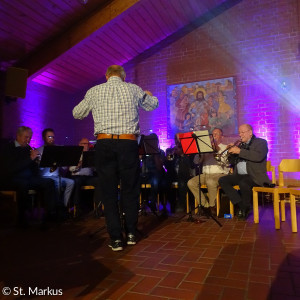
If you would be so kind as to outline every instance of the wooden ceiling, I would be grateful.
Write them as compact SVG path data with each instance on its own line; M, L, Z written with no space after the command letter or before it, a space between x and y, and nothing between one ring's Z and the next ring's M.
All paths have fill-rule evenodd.
M199 26L202 17L228 8L242 0L25 0L0 0L0 70L5 71L9 65L28 69L30 79L41 84L53 87L70 93L74 93L89 87L102 77L109 65L114 64L122 65L136 57L151 47L193 24Z

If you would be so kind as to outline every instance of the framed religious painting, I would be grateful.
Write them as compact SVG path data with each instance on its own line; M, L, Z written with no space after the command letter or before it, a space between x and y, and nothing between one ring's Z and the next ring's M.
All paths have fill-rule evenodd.
M234 77L223 78L189 83L171 85L167 86L168 129L168 138L173 138L176 133L181 133L200 130L208 130L210 134L214 128L222 128L224 135L232 135L237 134L237 120L236 97L236 86Z

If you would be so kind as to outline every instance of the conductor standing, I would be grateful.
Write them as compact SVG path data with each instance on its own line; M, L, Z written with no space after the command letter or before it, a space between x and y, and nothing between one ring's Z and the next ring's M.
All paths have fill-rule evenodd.
M113 251L118 251L123 250L123 241L122 228L119 210L118 199L118 185L121 181L121 206L124 213L127 236L127 244L132 245L136 244L136 229L138 217L138 208L140 189L139 175L140 172L137 137L140 133L139 120L139 107L147 111L151 111L158 107L158 99L152 95L150 91L145 91L137 85L125 82L126 74L122 66L116 65L111 65L107 70L105 75L107 82L93 87L88 90L84 98L73 110L73 115L75 119L83 119L92 111L94 122L94 133L97 138L96 151L96 166L99 178L99 183L101 191L101 199L104 207L107 229L111 239L110 246Z

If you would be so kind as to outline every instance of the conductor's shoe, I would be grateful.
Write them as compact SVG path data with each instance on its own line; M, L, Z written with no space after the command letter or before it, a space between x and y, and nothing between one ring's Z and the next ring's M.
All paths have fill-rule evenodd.
M130 233L129 232L127 239L127 245L135 245L136 243L136 239L135 235L134 235Z
M111 240L110 244L109 245L110 249L111 247L113 251L119 251L123 250L123 244L121 240Z

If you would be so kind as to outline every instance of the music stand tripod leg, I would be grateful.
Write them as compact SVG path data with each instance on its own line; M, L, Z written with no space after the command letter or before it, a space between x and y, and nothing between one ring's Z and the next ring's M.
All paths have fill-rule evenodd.
M197 206L195 204L195 206L192 210L191 203L190 201L189 214L189 216L187 220L187 221L191 222L202 223L206 221L202 220L193 218L192 214L193 210L195 213L197 209L198 210L198 214L200 214L200 211L204 211L204 206L202 206L201 195L201 186L200 169L200 164L199 162L197 166L198 168L198 184L199 190L198 188L199 196L199 202Z
M187 221L190 222L194 222L197 220L192 216L192 212L194 211L194 213L197 208L197 207L192 208L192 204L190 203L192 203L189 198L189 194L187 191L187 202L189 207L187 208L189 209Z
M185 154L198 153L199 157L200 157L202 153L208 153L213 152L213 148L211 143L210 136L207 130L203 130L205 131L202 131L187 133L191 135L190 136L181 138L181 141L182 145L184 140L188 142L184 144L189 144L184 153ZM212 215L210 210L204 210L205 211L208 218L212 218L221 228L222 224ZM200 209L202 209L203 211L203 207L201 201L201 191L200 172L199 175L199 202ZM196 148L195 150L195 146L196 144Z

